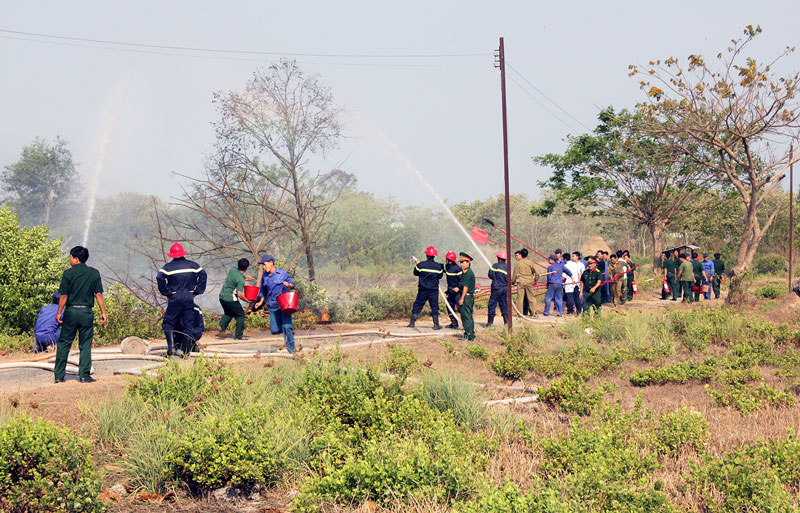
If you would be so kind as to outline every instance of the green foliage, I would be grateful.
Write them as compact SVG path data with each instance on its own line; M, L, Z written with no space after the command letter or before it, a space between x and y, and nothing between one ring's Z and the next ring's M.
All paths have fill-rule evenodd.
M98 498L101 482L95 476L89 443L73 435L69 431L42 420L32 420L27 417L18 417L0 426L0 511L16 512L41 511L56 512L101 512L105 509L102 501Z
M190 404L194 408L206 401L213 399L223 393L230 394L241 390L241 379L234 379L230 367L218 360L197 358L185 367L180 362L174 361L168 362L159 369L157 377L142 376L133 381L128 388L128 394L132 397L137 397L147 403L153 404L174 405L187 408Z
M774 274L786 272L788 269L788 263L785 256L777 254L760 255L753 259L752 268L757 274Z
M775 284L769 284L759 288L755 290L755 296L762 299L774 299L782 297L788 293L787 286Z
M60 249L61 240L48 240L49 230L44 225L30 228L20 228L17 216L7 207L0 207L0 254L4 255L0 262L0 333L15 335L31 331L35 322L36 316L41 307L52 302L52 294L57 290L62 272L68 265Z
M602 386L595 390L578 377L567 375L552 382L546 387L539 388L537 392L540 401L551 406L559 406L565 413L575 413L579 415L589 415L597 406L606 394L611 391L611 386L607 385Z
M421 383L416 392L428 406L435 410L452 414L456 422L467 429L474 430L487 424L489 420L489 414L478 393L477 387L463 378L453 373L434 371L428 371L422 375Z
M95 324L95 333L100 345L107 345L116 344L128 336L134 336L146 339L162 337L163 333L161 329L161 312L133 295L130 291L120 284L113 284L108 289L104 297L108 320L105 325ZM96 319L99 315L99 307L95 306Z
M662 415L659 419L655 429L656 446L660 453L675 455L684 447L700 451L704 446L709 436L708 422L703 417L701 413L684 407L680 410Z
M376 288L363 291L359 298L346 307L345 322L364 322L389 319L405 318L409 313L409 309L415 298L416 291L411 289L383 288Z
M15 335L11 335L0 333L0 350L8 352L18 352L31 351L34 343L34 336L26 334Z
M627 356L625 352L617 348L610 350L603 350L592 347L587 344L580 344L573 348L562 350L553 355L538 355L532 358L531 367L534 371L546 377L563 376L561 375L573 376L585 380L598 375L605 371L616 367L626 360Z
M489 351L482 346L478 344L474 344L466 347L466 353L468 357L473 358L484 360L487 360L489 356Z
M419 361L415 352L410 348L406 348L399 346L389 348L387 357L384 361L384 368L389 372L398 375L403 381L415 370L419 367Z
M224 486L247 487L257 484L272 484L285 466L286 449L279 446L275 432L283 427L276 425L272 410L264 405L254 405L207 417L182 439L165 458L174 477L189 485L194 490L211 490Z
M687 383L691 380L697 380L703 382L708 382L713 378L718 364L715 358L709 358L701 363L690 362L682 362L649 369L637 370L630 374L629 379L630 383L635 386L661 385L669 383L683 384Z
M517 342L507 343L505 352L494 356L490 365L492 370L500 376L512 380L517 380L523 377L531 368L533 363L527 353L524 344Z
M752 413L767 405L775 407L786 407L795 405L795 398L788 392L779 390L767 384L762 381L757 387L749 386L741 381L732 380L723 383L718 390L706 385L707 394L712 398L719 407L732 407L745 415Z

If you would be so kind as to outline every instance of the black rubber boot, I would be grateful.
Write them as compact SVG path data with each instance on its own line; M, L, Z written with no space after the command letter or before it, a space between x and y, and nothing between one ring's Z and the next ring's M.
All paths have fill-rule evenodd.
M409 323L406 327L413 328L415 327L415 323L417 319L417 315L413 314L412 313L411 318Z
M507 325L507 316L505 315L501 316L503 317L503 321L504 325Z
M439 323L438 317L440 317L438 315L434 315L432 316L433 320L433 328L434 330L438 330L442 329L442 328Z
M486 326L492 326L493 324L494 316L489 316L487 322Z
M169 331L164 333L166 338L168 348L167 353L168 356L172 356L183 357L184 354L180 347L176 347L174 339L174 331Z
M450 315L451 324L447 327L453 329L457 329L459 326L457 319L452 315Z

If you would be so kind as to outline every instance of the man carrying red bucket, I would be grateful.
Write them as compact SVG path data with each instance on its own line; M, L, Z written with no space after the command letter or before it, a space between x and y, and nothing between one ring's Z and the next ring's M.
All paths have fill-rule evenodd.
M235 319L235 331L234 338L238 340L244 340L245 314L239 300L248 301L249 299L245 294L246 290L245 279L252 279L244 275L250 264L249 259L243 258L237 262L237 267L230 270L222 287L219 296L219 300L223 310L223 315L219 322L220 330L220 335L224 333L231 321Z
M292 319L291 315L296 309L296 293L292 292L293 296L288 295L282 296L281 301L278 297L294 288L294 283L288 272L275 266L275 261L273 255L263 255L259 262L264 272L255 308L259 310L265 303L269 311L270 319L270 329L272 334L283 333L286 349L290 354L294 354L295 348Z

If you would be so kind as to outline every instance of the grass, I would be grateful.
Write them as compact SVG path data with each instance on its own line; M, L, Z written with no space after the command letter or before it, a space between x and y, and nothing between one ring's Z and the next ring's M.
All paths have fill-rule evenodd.
M34 340L33 336L29 334L13 335L4 334L0 333L0 350L10 353L23 352L30 352L32 349Z
M471 430L475 430L488 424L490 416L486 406L482 402L482 398L478 387L459 376L453 373L440 371L426 371L421 377L418 393L430 407L442 412L450 412L459 424Z

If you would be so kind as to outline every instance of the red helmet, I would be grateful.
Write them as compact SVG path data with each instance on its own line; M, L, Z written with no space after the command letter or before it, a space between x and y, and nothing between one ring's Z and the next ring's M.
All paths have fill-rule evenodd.
M174 243L170 248L170 252L166 255L171 258L177 258L182 257L186 255L186 251L180 243Z
M451 251L450 251L446 253L445 258L454 262L457 261L457 256L455 252Z
M438 253L435 247L431 246L429 246L426 250L425 252L426 256L438 256Z
M496 257L502 259L507 260L507 253L505 250L501 250L496 253Z

